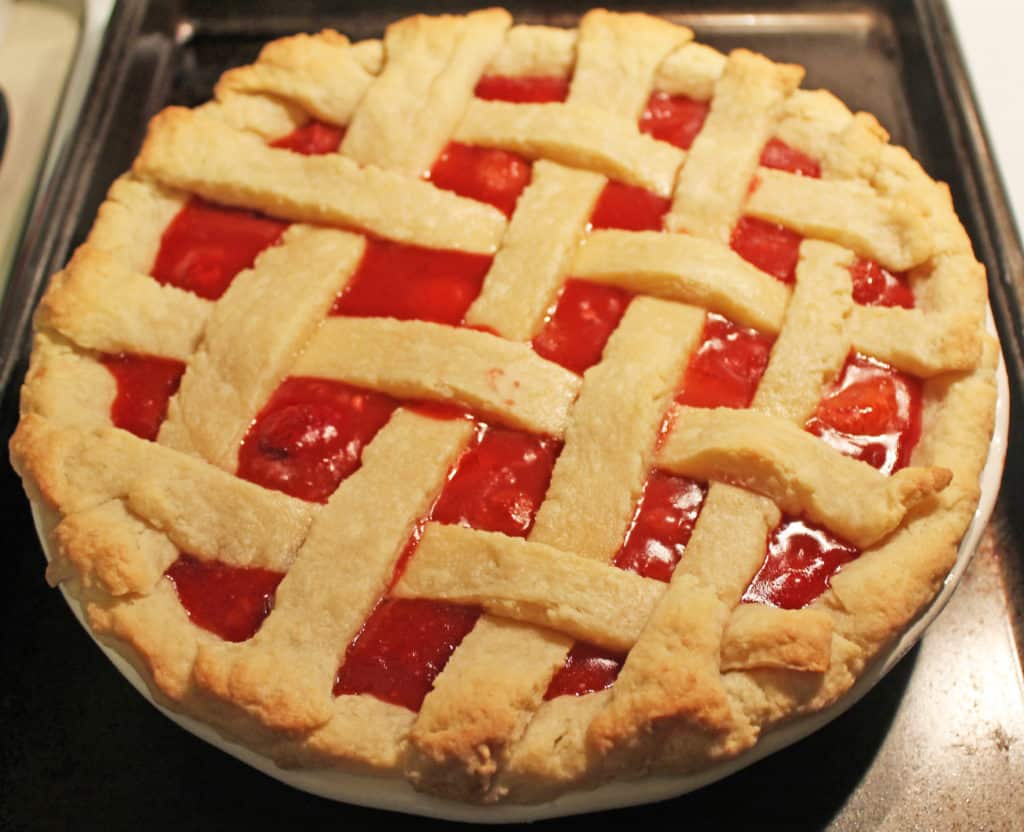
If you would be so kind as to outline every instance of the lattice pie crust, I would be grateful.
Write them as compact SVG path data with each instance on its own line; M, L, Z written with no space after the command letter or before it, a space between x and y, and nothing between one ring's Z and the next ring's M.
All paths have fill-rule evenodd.
M505 10L491 9L460 17L412 17L389 26L384 40L352 44L335 31L286 38L267 45L256 63L225 73L210 104L156 115L132 171L114 183L86 242L53 281L38 312L34 350L11 454L32 499L58 514L49 578L83 599L91 628L135 663L162 702L208 722L287 765L334 767L407 777L421 789L465 800L534 802L616 777L696 770L750 748L766 728L833 703L936 593L975 507L993 419L995 346L985 334L986 280L943 184L933 182L867 113L852 114L830 93L797 89L804 72L740 49L727 56L692 41L691 31L648 16L590 12L575 31L513 24ZM337 665L383 591L415 520L427 512L474 425L399 408L363 452L361 466L320 506L234 477L239 445L270 393L290 374L336 379L398 398L456 403L490 422L565 441L528 539L431 522L393 594L477 605L487 610L453 654L418 713L367 695L331 695ZM324 316L364 256L366 237L495 256L463 327L394 319ZM923 428L910 465L890 477L840 454L802 428L852 349L923 379ZM215 303L148 277L164 230L190 195L289 221L289 229ZM677 407L663 442L655 440L708 310L777 338L750 410ZM790 611L740 601L782 513L808 517L863 550L810 606ZM288 572L257 635L233 644L192 623L165 573L181 551L228 564ZM668 584L612 567L648 472L655 468L711 483L686 554ZM535 354L530 344L567 276L626 289L636 296L596 365L582 377ZM534 161L532 179L509 219L493 207L437 188L422 177L450 140L512 151ZM155 443L111 426L115 382L99 358L113 352L160 356L188 362ZM729 248L730 231L745 214L804 235L792 288L747 263ZM609 178L672 199L662 231L590 230L586 221ZM615 685L599 693L541 699L576 639L629 654ZM655 90L711 103L706 122L688 152L639 131L636 120ZM849 268L856 255L911 275L913 309L854 304ZM516 104L473 97L483 75L571 77L566 103ZM339 152L309 157L267 144L312 120L348 127ZM772 137L821 162L820 179L758 167L759 153Z

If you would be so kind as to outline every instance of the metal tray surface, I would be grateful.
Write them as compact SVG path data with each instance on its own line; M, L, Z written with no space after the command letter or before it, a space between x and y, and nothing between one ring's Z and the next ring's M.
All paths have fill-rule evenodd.
M669 802L606 813L607 820L732 828L766 824L798 829L1014 829L1024 815L1024 715L1020 652L1024 637L1024 529L1015 508L1022 483L1021 435L1011 430L1005 477L996 513L953 599L922 641L858 705L812 736L712 786ZM179 730L133 693L69 615L60 595L45 587L35 532L17 478L6 465L0 472L0 494L7 512L0 619L7 633L0 656L9 671L0 689L0 795L0 828L63 827L73 823L117 829L140 823L155 829L216 824L255 828L334 821L368 826L386 819L379 811L341 805L299 793L241 765ZM692 26L700 39L725 50L739 44L808 67L806 87L827 86L854 108L869 110L939 178L949 182L960 214L990 275L991 299L1010 374L1012 407L1019 407L1022 386L1021 249L941 0L853 2L790 2L605 4L649 11ZM88 104L57 176L37 207L0 313L0 385L6 385L0 415L5 439L14 429L29 315L44 282L84 237L109 184L131 164L150 116L168 103L193 105L206 99L222 70L251 61L266 39L332 26L355 38L379 35L387 21L430 7L401 0L370 7L338 2L134 2L115 8ZM570 26L591 3L508 2L518 20ZM560 821L569 827L593 821L579 816ZM444 3L444 11L465 10L470 4Z

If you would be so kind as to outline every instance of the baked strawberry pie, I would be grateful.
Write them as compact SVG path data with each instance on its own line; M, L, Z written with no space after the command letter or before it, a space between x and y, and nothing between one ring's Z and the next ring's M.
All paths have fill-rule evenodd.
M536 802L618 778L701 770L753 747L769 728L833 704L939 591L978 500L978 480L992 434L997 346L985 333L986 280L948 195L867 113L852 113L828 92L799 89L803 70L740 49L726 55L694 42L690 30L646 15L590 11L575 31L515 24L503 9L458 16L413 17L391 24L382 41L351 42L333 30L270 42L254 64L226 72L209 104L157 114L131 171L114 183L87 240L43 298L12 456L33 502L53 520L49 577L82 600L91 630L136 665L158 699L285 765L404 776L418 789L463 801Z

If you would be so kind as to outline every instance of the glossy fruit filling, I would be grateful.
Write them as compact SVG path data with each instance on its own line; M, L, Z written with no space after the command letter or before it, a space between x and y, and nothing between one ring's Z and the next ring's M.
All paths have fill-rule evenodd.
M399 403L384 394L353 387L340 382L324 379L293 377L285 380L278 388L255 420L240 447L237 474L242 478L305 500L325 503L342 480L359 468L363 448L388 420Z
M914 297L905 273L893 273L873 261L859 257L851 269L854 301L862 305L910 308L914 307Z
M217 206L195 197L187 202L164 231L159 250L150 274L159 282L189 291L205 299L216 300L222 296L237 273L252 266L258 254L278 241L289 224L248 211Z
M572 695L579 696L600 691L613 685L625 660L625 656L607 651L594 645L583 642L578 642L573 645L566 659L564 666L554 675L544 695L544 700L550 700L563 695Z
M765 146L760 157L760 164L765 167L784 171L814 178L819 178L821 174L820 164L817 160L775 138L771 138Z
M284 574L266 569L236 567L213 561L203 561L183 553L165 573L173 583L182 604L192 622L228 641L241 642L253 636L273 607L276 589Z
M609 181L603 190L590 219L591 229L621 229L635 231L653 230L658 231L662 229L663 217L671 205L671 200L657 195L643 188L614 181Z
M404 320L420 320L456 325L462 321L469 306L479 293L491 261L489 256L446 250L435 250L401 243L370 238L367 242L365 254L357 270L332 307L331 314L361 317L391 317Z
M549 485L551 471L561 448L561 442L502 427L487 427L478 443L464 455L454 473L443 489L431 513L431 519L440 523L461 525L480 530L499 532L513 537L526 537L532 527L534 519Z
M646 107L639 121L639 129L655 138L672 144L684 150L689 149L703 125L710 107L710 102L694 100L684 96L673 96L663 92L655 92L650 97Z
M123 353L104 355L100 360L116 380L117 390L111 406L111 419L114 426L127 430L143 439L154 440L166 416L169 399L177 390L185 370L185 363L172 359Z
M706 486L687 478L676 476L660 471L654 471L648 479L623 544L614 562L617 567L651 578L668 582L688 543L706 494Z
M288 149L306 155L321 155L337 151L345 135L346 129L314 120L294 130L295 131L270 143L271 147Z
M721 407L744 408L749 406L768 362L774 338L754 330L740 327L720 315L708 313L701 342L688 364L676 401L681 404L697 407Z
M502 211L507 216L511 216L520 195L531 180L531 163L515 153L499 149L471 146L453 142L447 145L434 165L428 177L436 186L462 196L490 204Z
M381 700L416 712L455 649L472 629L480 614L479 609L423 599L384 598L376 606L356 638L347 649L344 662L337 673L333 690L334 696L369 694Z
M525 77L495 76L484 76L479 81L475 89L475 96L482 99L519 103L551 103L564 101L568 95L569 79L545 76Z
M839 378L827 391L806 428L845 455L865 461L888 475L907 465L912 451L920 435L922 395L921 384L918 380L879 361L857 354L848 359Z
M795 281L795 272L799 256L799 248L803 238L797 233L778 225L753 217L743 216L734 228L730 240L731 248L747 261L785 283L790 284Z
M549 314L543 327L533 340L533 347L537 354L566 368L580 374L599 361L609 337L618 325L632 297L630 293L621 289L570 279L564 285L553 311Z
M770 533L764 562L743 595L743 602L756 602L786 609L799 609L810 603L828 588L832 576L846 563L856 558L860 553L857 548L838 539L824 529L797 518L786 518Z
M336 678L334 695L366 693L416 712L452 653L473 626L479 614L479 610L431 601L386 598L378 605L360 632L350 645ZM561 446L559 442L499 427L485 427L478 431L476 441L461 457L426 520L464 525L472 528L526 537L549 484L551 471ZM399 575L413 554L419 536L415 533L395 570Z

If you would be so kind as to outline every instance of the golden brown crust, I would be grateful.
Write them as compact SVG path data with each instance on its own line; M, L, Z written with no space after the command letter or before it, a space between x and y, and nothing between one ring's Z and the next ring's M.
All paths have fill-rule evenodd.
M154 118L133 172L114 183L85 245L53 280L37 313L34 348L10 455L32 500L54 515L48 576L83 598L91 629L136 665L158 699L287 764L406 775L418 788L466 800L535 802L619 776L688 771L740 754L775 724L831 705L930 602L948 575L973 512L992 428L998 348L984 333L985 277L944 185L934 182L870 115L852 113L829 92L796 90L803 70L739 50L727 56L692 41L691 31L644 15L591 11L574 31L511 24L508 12L490 8L465 17L413 17L390 26L385 40L355 44L331 31L274 41L253 65L226 72L211 103L193 111L171 108ZM383 591L412 524L428 510L472 431L470 422L439 422L400 409L364 451L361 468L320 508L232 477L239 442L270 391L292 372L335 378L397 395L456 403L499 422L566 440L529 541L432 524L395 594L478 604L488 611L456 650L417 714L366 695L331 695L344 650ZM466 322L498 334L410 321L322 317L362 256L365 232L406 243L496 255ZM889 478L833 452L801 429L853 349L924 379L923 433L909 468ZM149 278L165 227L191 195L298 222L214 303ZM654 443L688 357L700 337L705 308L777 338L750 411L679 409L662 446ZM865 548L808 608L791 612L740 602L781 509L817 520ZM189 620L165 571L183 549L201 558L286 571L271 614L252 640L230 645ZM668 586L611 567L654 461L663 468L712 481L687 551ZM538 357L528 346L566 279L572 276L625 288L636 296L599 362L582 378ZM420 179L449 139L512 150L539 160L511 218ZM111 426L115 385L101 360L118 352L151 354L189 363L156 444ZM779 223L805 235L792 290L757 270L728 248L730 230L743 214ZM665 228L687 235L590 229L587 221L608 177L674 197ZM542 701L576 637L630 653L611 691ZM688 153L638 131L637 118L653 89L712 102L707 122ZM481 74L572 76L567 103L523 105L473 99ZM855 305L849 271L857 254L909 273L915 309ZM315 118L349 129L338 153L308 157L266 145ZM821 180L758 167L759 153L773 136L820 161ZM283 311L272 300L277 272L288 271L302 301Z

